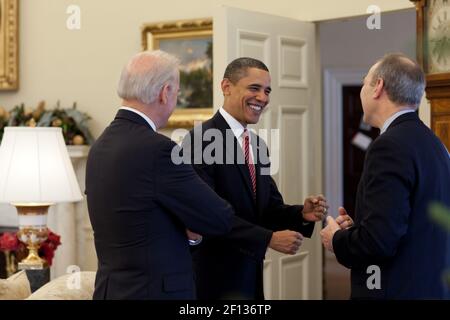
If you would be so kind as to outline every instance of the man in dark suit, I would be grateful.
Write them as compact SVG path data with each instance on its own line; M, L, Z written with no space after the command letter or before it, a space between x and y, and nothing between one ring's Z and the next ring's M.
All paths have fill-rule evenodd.
M194 249L193 255L198 297L202 299L263 299L263 261L268 247L283 253L295 254L301 245L304 236L310 237L314 228L314 222L322 219L327 207L325 199L321 196L307 198L304 205L286 205L274 181L270 175L270 165L267 147L262 139L247 129L247 125L257 123L263 110L267 106L271 89L269 71L262 62L251 58L239 58L230 63L226 69L221 86L224 97L223 107L212 118L190 132L184 142L184 156L189 154L195 169L203 180L207 182L217 193L234 207L235 213L231 232L221 237L205 237L202 244ZM210 136L216 136L212 142Z
M442 280L442 273L450 264L450 236L434 222L429 219L428 208L433 201L450 206L450 161L446 149L437 137L418 118L416 111L423 95L425 84L424 74L416 62L401 54L389 54L372 66L364 80L361 96L365 122L381 130L380 135L367 150L363 173L358 187L353 224L341 207L337 224L331 216L327 218L328 225L321 232L323 242L326 248L335 253L338 262L351 269L351 297L355 299L441 299L450 297L448 289Z
M195 299L195 289L191 257L186 229L209 236L223 234L230 230L233 210L228 203L215 194L211 188L201 180L189 164L175 165L171 158L172 150L177 144L155 131L165 125L176 104L179 85L178 60L162 51L140 53L133 58L123 70L117 92L123 100L123 104L112 123L108 126L92 147L88 156L86 180L86 190L89 213L94 232L95 244L99 262L95 286L94 299Z

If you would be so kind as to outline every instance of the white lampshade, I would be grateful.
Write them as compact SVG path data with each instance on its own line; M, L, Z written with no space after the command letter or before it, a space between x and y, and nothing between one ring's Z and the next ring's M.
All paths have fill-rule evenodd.
M0 147L0 202L7 203L50 203L73 202L81 200L82 196L63 137L61 128L35 127L6 127Z

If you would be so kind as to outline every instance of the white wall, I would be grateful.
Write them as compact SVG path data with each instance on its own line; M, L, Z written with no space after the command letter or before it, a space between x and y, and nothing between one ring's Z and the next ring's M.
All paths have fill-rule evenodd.
M100 133L113 117L120 103L115 90L122 66L135 53L141 49L140 26L146 22L194 18L211 16L212 4L210 0L194 0L199 5L191 6L184 0L159 1L137 0L126 1L88 0L42 0L36 1L22 0L20 8L20 88L18 92L0 93L0 104L9 109L22 102L34 108L41 99L46 100L51 108L59 98L63 106L70 106L73 101L78 101L79 109L89 113L92 117L91 125L95 136ZM81 9L81 31L71 31L66 28L66 8L71 4L79 5Z
M368 70L375 61L386 53L391 52L402 52L415 59L416 57L416 18L414 9L408 9L399 11L383 13L381 15L381 30L369 30L366 26L366 16L341 20L328 21L319 23L319 34L321 54L321 61L322 71L327 68L350 68L355 69L359 68ZM428 103L424 97L419 110L419 116L425 124L430 125L430 108Z
M367 13L368 6L376 5L382 12L409 8L413 8L414 4L409 0L275 0L219 0L218 2L231 6L266 13L283 16L306 21L316 21L325 20L362 15Z
M381 14L381 30L369 30L366 26L366 17L351 18L343 20L338 20L319 23L319 34L322 64L322 68L337 67L354 67L369 68L376 60L388 52L399 51L404 53L413 58L416 58L416 18L414 9L408 9L399 11L384 13Z
M122 67L129 57L141 49L140 27L144 23L182 19L212 17L215 5L224 4L307 20L333 18L355 14L364 14L368 4L378 4L383 9L390 10L413 5L407 0L359 0L357 5L354 0L337 1L331 0L277 0L246 1L240 0L173 0L169 1L143 0L116 1L104 0L20 0L20 90L12 92L0 92L0 105L9 109L22 102L31 107L35 107L40 100L46 100L49 107L53 107L59 99L64 107L71 106L73 101L77 101L79 110L88 112L92 116L91 127L96 137L112 119L120 102L115 93L116 84ZM66 8L72 4L79 5L81 9L81 31L69 31L66 27Z

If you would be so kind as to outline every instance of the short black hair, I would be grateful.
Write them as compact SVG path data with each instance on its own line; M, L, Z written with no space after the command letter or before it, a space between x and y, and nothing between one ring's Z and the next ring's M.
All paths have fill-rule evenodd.
M223 79L228 78L231 82L231 83L235 84L241 79L247 75L247 69L251 68L255 68L269 72L269 70L265 64L259 60L253 58L247 57L242 57L236 59L229 63L224 73Z

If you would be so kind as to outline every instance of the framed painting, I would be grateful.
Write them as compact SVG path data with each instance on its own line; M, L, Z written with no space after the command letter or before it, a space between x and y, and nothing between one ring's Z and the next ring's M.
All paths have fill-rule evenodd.
M19 85L18 72L18 14L18 0L0 0L0 90L17 90Z
M177 107L168 122L168 127L178 127L189 128L193 126L195 121L203 121L209 119L212 115L213 84L212 53L213 48L212 37L212 19L202 19L200 20L188 20L149 24L145 24L142 29L142 40L143 50L154 50L159 49L177 56L180 60L180 89L178 97Z

